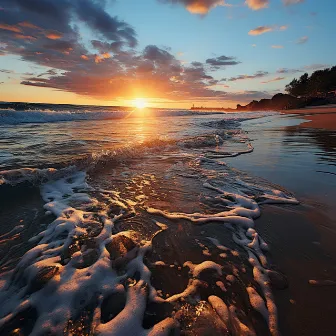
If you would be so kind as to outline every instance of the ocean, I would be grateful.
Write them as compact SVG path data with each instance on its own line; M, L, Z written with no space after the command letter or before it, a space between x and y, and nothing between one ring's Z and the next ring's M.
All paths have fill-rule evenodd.
M281 185L281 180L267 168L271 165L282 166L273 157L282 145L272 149L268 154L259 134L299 124L299 119L283 117L277 112L214 113L179 110L133 110L95 108L67 109L50 106L42 110L0 110L0 269L0 335L179 335L280 335L275 291L289 287L287 278L271 260L272 247L255 225L267 205L294 209L300 203L294 186L288 181ZM335 166L335 155L324 151L314 163L323 171ZM287 134L292 151L287 151L289 161L296 155L300 136ZM257 162L251 155L261 149L265 156Z

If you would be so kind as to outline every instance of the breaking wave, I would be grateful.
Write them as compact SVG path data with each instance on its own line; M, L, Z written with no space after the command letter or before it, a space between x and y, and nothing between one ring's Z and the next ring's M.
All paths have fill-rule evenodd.
M133 159L138 159L158 152L162 153L179 150L183 150L183 156L201 155L208 159L217 159L229 157L234 157L253 152L253 147L243 132L239 130L228 132L219 129L217 132L200 136L191 137L187 137L180 139L153 139L139 143L121 146L112 150L103 150L99 152L91 153L69 161L57 163L57 167L48 167L36 168L30 167L0 171L0 185L17 185L23 183L38 185L45 182L63 177L77 170L91 171L103 166L123 163ZM239 151L227 151L221 149L225 142L231 139L237 139L242 142L244 147ZM233 126L231 120L228 125ZM184 149L189 151L188 154Z
M96 112L88 111L55 111L51 110L37 111L27 110L29 111L18 111L6 109L2 111L0 108L0 124L10 124L35 123L46 123L57 122L72 121L95 120L100 120L117 119L136 116L137 112L131 111L119 111L121 110ZM166 116L185 116L206 114L206 112L196 112L185 110L151 110L151 115L159 117Z

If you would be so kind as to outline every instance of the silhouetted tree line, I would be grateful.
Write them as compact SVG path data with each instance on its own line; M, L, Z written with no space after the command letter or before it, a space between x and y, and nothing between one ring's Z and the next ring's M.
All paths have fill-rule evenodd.
M335 96L336 86L336 65L334 67L316 71L310 76L306 73L302 75L299 79L293 79L292 82L287 85L285 89L287 93L293 96L298 97L307 97L305 98L314 97L326 97L330 94Z

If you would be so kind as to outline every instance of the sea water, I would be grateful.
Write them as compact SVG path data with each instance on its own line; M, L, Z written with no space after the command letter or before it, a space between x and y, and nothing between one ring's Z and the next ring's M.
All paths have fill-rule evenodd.
M268 255L271 248L255 228L255 221L261 214L261 204L298 204L296 197L289 191L264 179L234 168L226 162L254 152L253 140L241 126L241 121L274 118L279 115L275 112L227 113L203 113L167 110L127 111L20 111L2 110L0 114L0 195L2 209L0 239L0 334L35 335L239 335L279 335L277 309L273 296L273 288L286 283L285 276L274 269Z

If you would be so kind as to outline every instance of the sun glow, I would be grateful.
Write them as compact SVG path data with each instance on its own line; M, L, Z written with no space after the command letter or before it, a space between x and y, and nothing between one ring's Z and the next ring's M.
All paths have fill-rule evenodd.
M148 105L147 101L145 99L141 98L137 98L133 101L133 105L138 109L143 109L147 107Z

